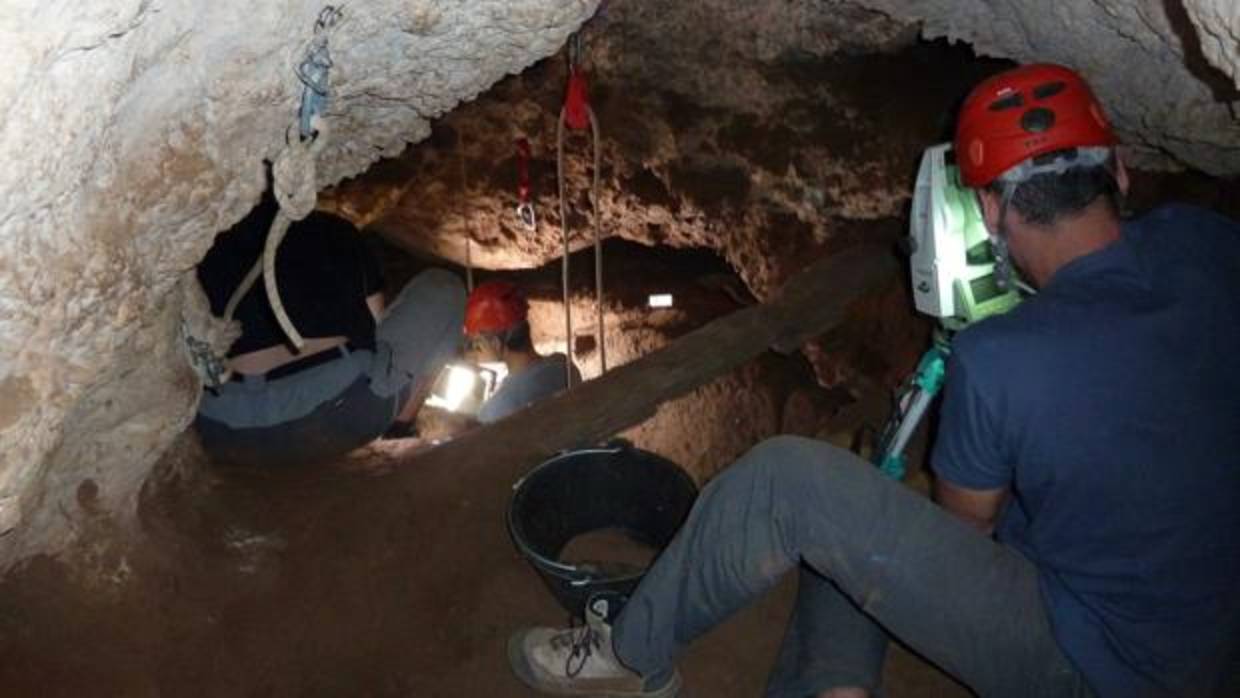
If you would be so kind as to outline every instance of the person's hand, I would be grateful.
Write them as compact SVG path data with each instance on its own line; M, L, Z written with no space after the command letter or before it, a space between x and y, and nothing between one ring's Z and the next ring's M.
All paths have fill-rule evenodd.
M417 415L416 424L416 434L422 439L430 443L437 443L450 440L477 426L477 421L471 416L447 411L436 407L424 406Z

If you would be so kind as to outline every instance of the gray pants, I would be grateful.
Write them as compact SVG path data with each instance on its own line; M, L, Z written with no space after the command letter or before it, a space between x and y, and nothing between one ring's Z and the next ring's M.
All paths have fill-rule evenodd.
M881 476L877 469L850 453L822 442L795 437L777 437L759 444L705 488L683 528L642 581L617 620L613 637L618 657L647 678L666 674L685 645L773 587L784 574L798 568L801 588L766 695L801 698L842 685L878 689L888 633L985 696L1069 698L1092 695L1084 681L1057 646L1047 618L1034 565L1017 552L982 535L920 495Z
M251 375L204 394L195 424L206 450L219 460L255 465L310 462L338 456L373 440L390 426L412 394L434 379L443 366L460 347L465 300L464 287L454 274L433 268L414 277L387 308L377 324L375 351L339 351L339 358L273 381Z

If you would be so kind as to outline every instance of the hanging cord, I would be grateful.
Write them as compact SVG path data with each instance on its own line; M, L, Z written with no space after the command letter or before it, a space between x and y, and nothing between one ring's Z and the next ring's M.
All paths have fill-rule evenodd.
M333 65L328 48L328 36L340 24L343 14L340 8L328 5L322 10L316 19L313 36L295 73L303 88L301 102L295 123L285 132L286 147L273 163L273 188L279 207L268 232L263 252L228 299L224 312L224 326L231 326L237 307L262 273L265 277L265 292L280 327L298 350L306 343L291 321L280 298L275 273L275 254L291 223L305 217L314 209L317 198L316 159L327 140L327 128L324 117L328 99L330 69ZM189 321L183 316L182 333L190 364L205 386L215 388L229 380L233 372L228 366L226 350L235 337L223 342L205 341L196 335Z
M279 295L275 269L276 252L291 223L303 219L314 210L317 199L315 158L322 149L327 131L326 123L315 119L317 135L313 141L301 141L294 131L296 125L290 127L286 135L287 145L273 165L274 192L279 208L269 229L262 254L230 297L225 309L224 321L231 321L240 302L253 286L260 274L264 277L265 290L272 310L281 328L292 343L300 350L305 341L291 321Z
M285 135L286 146L272 165L273 188L279 209L269 229L262 255L251 268L226 305L225 320L231 321L240 302L262 273L267 298L279 325L294 347L301 349L306 342L290 319L279 294L275 265L277 251L292 222L302 220L314 210L317 200L317 155L322 151L328 136L328 129L324 116L328 98L330 69L333 65L328 47L329 34L339 24L342 14L339 8L327 6L320 13L315 24L315 34L295 72L303 87L302 99L296 123L288 128Z
M292 222L302 220L314 210L317 200L316 156L322 149L326 139L327 125L317 116L313 122L317 135L312 141L303 141L298 138L291 138L288 146L273 165L275 195L280 207L266 241L263 257L263 274L268 301L283 331L297 349L301 349L306 342L296 329L287 314L279 294L275 266L275 260L278 247Z
M295 328L282 303L276 283L274 262L277 249L292 221L302 219L313 210L316 201L314 156L322 147L302 142L293 135L294 124L285 136L293 139L273 164L274 188L279 208L268 231L263 252L231 295L225 307L223 320L230 324L241 301L251 289L260 274L265 276L265 290L272 310L282 330L299 350L305 341ZM204 348L203 343L187 335L195 366L203 362L207 372L199 372L208 386L216 387L229 380L233 373L224 358L213 355L211 361L204 361L197 356ZM326 127L318 122L319 136L315 143L321 144ZM304 191L308 184L309 192Z
M595 265L596 306L599 341L600 363L600 373L605 373L607 369L605 331L603 275L603 255L601 243L601 221L598 209L599 205L598 199L600 186L600 128L594 112L591 108L589 113L593 142L593 177L591 195L591 203L593 218Z
M565 200L565 185L563 147L565 111L562 107L557 124L557 183L563 247L561 265L562 296L565 318L566 354L566 386L571 388L573 381L572 371L574 350L569 282L569 258L570 250L567 211Z
M516 140L516 159L518 179L518 205L515 211L519 220L528 231L537 231L537 220L532 200L532 189L529 164L532 156L529 142L526 138L522 137Z
M564 150L565 126L578 131L590 127L592 139L592 180L590 196L595 258L595 281L598 345L600 360L600 374L607 371L605 327L603 301L603 259L601 243L601 222L598 209L599 203L601 148L600 128L595 114L589 103L585 77L579 66L582 49L582 40L579 32L571 38L568 46L569 82L565 101L557 123L557 171L559 202L563 240L562 279L570 363L566 369L571 384L572 333L571 312L569 301L569 230L565 189Z
M466 204L466 211L463 215L465 240L464 244L465 254L465 264L467 292L473 293L474 285L474 279L472 259L472 218L468 212L468 204ZM461 191L463 195L468 191L468 183L463 142L463 137L458 134L457 153Z

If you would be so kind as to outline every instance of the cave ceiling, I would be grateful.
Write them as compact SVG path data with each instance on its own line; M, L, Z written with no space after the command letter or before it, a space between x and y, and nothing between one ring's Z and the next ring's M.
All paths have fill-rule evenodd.
M949 137L953 108L971 84L1008 64L999 58L1060 61L1079 68L1096 84L1127 144L1127 158L1138 167L1160 169L1189 167L1224 175L1240 170L1240 124L1233 115L1234 86L1211 38L1234 36L1235 12L1213 33L1196 31L1194 23L1227 13L1225 4L1162 2L1059 2L1051 12L1043 4L1015 2L868 2L692 3L609 1L582 32L593 101L602 129L601 234L652 244L715 249L762 295L807 259L860 239L899 235L891 223L903 215L916 156L925 145ZM500 84L438 121L429 140L326 193L324 204L415 251L464 265L468 238L473 264L494 269L538 266L560 255L560 224L556 188L556 122L567 76L563 52ZM569 223L573 249L590 244L588 138L578 134L566 143ZM531 232L515 217L518 138L533 145L532 188L540 225ZM1115 70L1116 65L1140 65L1141 70Z

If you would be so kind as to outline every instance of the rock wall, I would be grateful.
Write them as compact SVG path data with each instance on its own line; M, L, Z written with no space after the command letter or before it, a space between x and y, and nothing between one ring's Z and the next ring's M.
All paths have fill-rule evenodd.
M1154 166L1169 160L1219 176L1240 173L1240 123L1237 61L1240 56L1240 10L1232 0L1075 0L1071 2L1040 3L1021 0L861 0L862 4L880 10L897 19L922 23L923 35L967 42L980 54L1010 58L1020 61L1055 61L1078 68L1095 87L1139 165Z
M601 126L600 228L603 234L645 243L714 249L730 262L759 296L765 296L809 258L877 233L873 222L899 218L906 203L908 168L926 142L938 138L953 99L986 69L975 65L950 74L936 73L934 62L948 51L911 49L915 28L849 3L811 1L760 3L612 0L586 30L584 65L590 80L592 105ZM473 239L472 262L487 269L536 267L558 256L562 247L556 176L556 126L568 71L562 56L512 78L440 121L428 142L327 194L328 205L407 247L465 264L466 237ZM590 138L570 132L565 151L571 248L590 245L589 209ZM525 230L515 217L517 174L514 140L526 137L534 150L530 168L538 230ZM884 85L900 80L915 84L908 109L891 110Z
M180 351L179 323L196 298L188 273L219 232L250 209L265 183L264 164L280 153L302 89L292 70L303 57L322 4L293 0L263 3L126 0L86 3L16 0L0 9L0 41L6 60L0 79L0 455L0 565L35 551L54 550L108 516L125 513L153 458L191 416L198 386ZM923 145L946 135L952 104L973 81L998 65L911 45L914 33L963 40L988 56L1066 61L1090 76L1139 155L1173 160L1215 174L1240 173L1240 129L1235 114L1239 12L1230 0L1078 0L1049 5L1011 0L702 0L612 0L586 35L594 102L603 126L603 233L648 243L713 248L726 258L760 297L807 261L864 238L899 236L912 164ZM330 136L318 160L317 185L335 185L432 134L430 122L560 48L567 36L598 9L599 0L377 0L350 4L330 38L333 56ZM464 236L472 234L480 266L535 266L559 253L552 138L565 73L562 61L546 61L437 122L436 138L333 192L327 203L416 250L462 261ZM515 225L513 140L523 134L535 142L535 202L546 225L533 235ZM569 168L576 247L586 245L583 142L576 138ZM457 144L467 167L468 185L460 186Z
M280 153L302 91L293 69L302 60L323 4L298 0L260 3L123 0L88 3L18 0L0 10L0 40L6 59L0 78L0 331L0 528L0 561L62 546L93 512L125 512L153 458L192 415L198 387L180 351L181 287L216 233L238 219L256 202L265 182L264 163ZM328 108L330 137L317 162L320 188L359 172L429 134L429 122L502 78L553 52L596 8L597 0L474 0L470 2L384 0L346 4L343 19L330 34L332 99Z
M779 433L783 404L789 390L786 385L794 360L772 356L754 360L686 395L662 404L650 419L617 435L639 447L658 453L683 467L701 484L757 442ZM652 312L643 305L630 305L621 299L611 299L605 312L608 367L615 368L658 350L683 333L705 322L717 308L736 309L725 301L716 300L708 310L700 300L689 314L680 308ZM563 306L554 292L547 299L532 298L530 317L532 332L537 348L544 353L565 351ZM595 306L588 293L576 293L573 302L574 320L590 338L590 348L574 355L586 381L600 375L599 354L594 348ZM696 290L679 287L673 291L679 304L692 303L690 296L722 295L705 287ZM685 287L697 282L686 279Z
M965 41L981 53L1024 60L1055 60L1079 67L1096 85L1128 144L1131 163L1148 169L1187 165L1214 174L1240 173L1240 122L1233 113L1236 85L1213 64L1235 55L1236 10L1226 2L1060 2L1053 13L1034 3L963 0L755 3L612 0L586 30L586 64L602 132L601 231L644 243L717 249L762 297L809 257L875 234L876 223L904 215L910 174L924 144L949 137L954 104L977 79L1005 64L974 60L969 52L911 45L915 34ZM556 194L556 122L566 75L563 61L555 59L516 76L440 121L431 140L328 194L328 205L414 249L465 264L465 239L472 239L473 263L488 269L538 266L560 254L560 222ZM588 138L569 138L567 162L572 248L588 245ZM516 170L513 142L520 137L531 141L534 201L541 225L535 232L522 229L514 215ZM1213 34L1195 30L1194 22L1212 27Z
M1231 0L1184 0L1185 8L1195 27L1203 56L1213 65L1224 71L1236 84L1240 85L1240 37L1240 6ZM1231 95L1232 102L1236 99L1236 94Z

